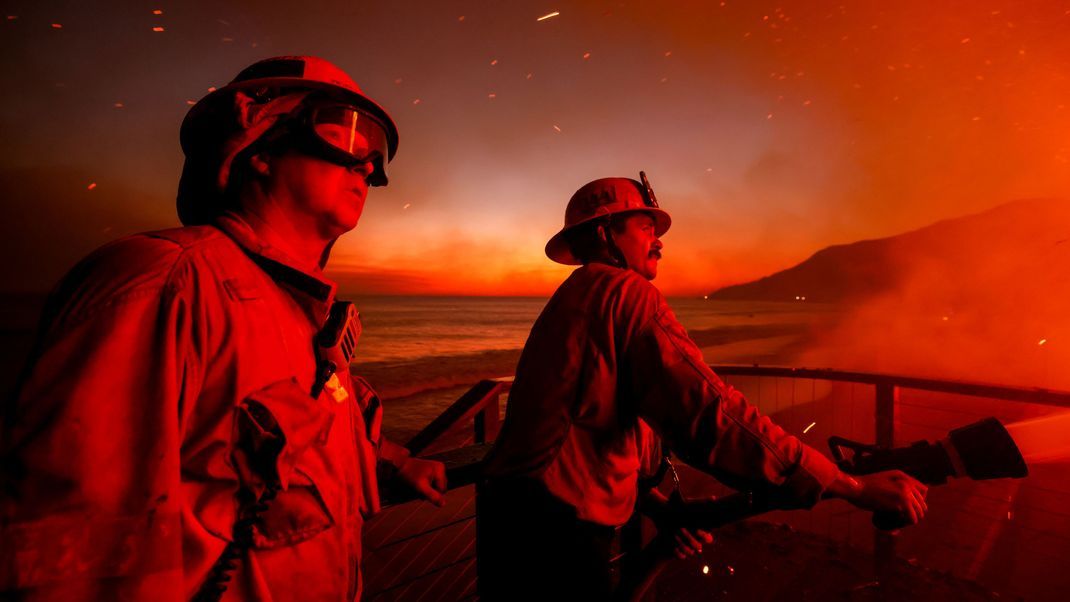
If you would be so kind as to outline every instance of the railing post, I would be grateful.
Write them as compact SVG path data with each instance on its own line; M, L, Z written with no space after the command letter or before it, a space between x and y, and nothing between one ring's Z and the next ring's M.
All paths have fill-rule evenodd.
M894 446L895 430L895 408L899 395L899 387L889 383L877 383L876 388L875 411L875 439L878 446L890 448ZM882 576L885 570L891 566L896 554L895 536L891 533L878 529L874 529L874 555L875 571L878 577Z
M499 422L499 402L500 388L495 388L491 395L492 399L487 402L482 410L473 417L474 429L474 442L477 444L487 443L495 438L498 430Z

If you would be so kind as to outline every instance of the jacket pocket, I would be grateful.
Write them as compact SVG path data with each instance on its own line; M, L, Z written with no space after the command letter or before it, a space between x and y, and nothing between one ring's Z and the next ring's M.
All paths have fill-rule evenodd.
M332 526L335 521L316 481L325 479L303 461L305 453L314 453L310 448L326 445L335 414L317 402L293 379L276 382L248 396L236 410L233 459L246 503L243 514L248 517L253 499L260 499L269 487L278 491L275 497L252 512L254 545L259 548L270 548L290 545L308 539Z

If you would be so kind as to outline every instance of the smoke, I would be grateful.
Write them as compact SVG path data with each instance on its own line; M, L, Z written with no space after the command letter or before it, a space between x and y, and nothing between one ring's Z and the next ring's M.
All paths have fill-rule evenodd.
M1017 385L1070 389L1070 374L1061 369L1070 361L1070 317L1066 309L1070 280L1070 202L1063 200L1013 202L979 215L946 222L890 240L885 244L887 291L848 306L840 323L818 335L817 344L801 358L804 364Z

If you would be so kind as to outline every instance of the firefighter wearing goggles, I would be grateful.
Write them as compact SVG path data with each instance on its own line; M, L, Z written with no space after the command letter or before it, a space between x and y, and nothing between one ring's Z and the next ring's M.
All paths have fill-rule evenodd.
M662 249L660 238L670 227L670 216L660 207L644 174L639 179L603 178L584 185L570 198L563 228L546 243L546 255L558 264L579 265L552 296L534 325L521 356L509 396L504 425L486 460L477 527L480 599L486 600L608 599L614 587L613 554L614 529L626 523L639 505L648 514L672 518L668 500L656 496L640 499L639 477L656 463L658 444L686 462L736 488L764 492L782 507L810 507L823 496L838 496L867 509L888 509L915 523L925 513L925 485L897 470L852 479L828 459L783 430L714 374L654 283Z
M336 66L314 57L278 57L256 63L191 108L182 126L181 143L186 156L176 203L184 227L126 237L92 253L63 279L46 306L36 352L3 423L4 459L12 477L0 491L0 597L40 600L274 599L351 600L360 598L361 531L364 520L379 509L377 471L395 475L429 499L441 504L446 477L442 464L419 459L381 437L382 405L370 385L349 371L360 331L356 308L335 299L336 285L321 272L334 240L357 225L369 187L387 185L386 167L397 151L398 132L389 115Z

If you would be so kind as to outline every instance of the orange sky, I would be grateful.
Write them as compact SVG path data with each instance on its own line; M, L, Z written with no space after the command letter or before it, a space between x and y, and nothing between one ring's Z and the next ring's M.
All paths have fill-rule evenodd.
M189 102L227 81L243 66L266 55L317 53L342 65L396 117L402 139L389 188L373 190L361 225L337 244L330 272L354 293L546 294L569 272L542 257L543 243L560 227L565 202L575 189L593 178L647 172L663 205L674 217L657 283L667 294L697 294L793 265L823 246L896 233L1022 197L1069 195L1070 55L1070 2L746 2L529 2L357 3L319 2L295 21L292 3L160 3L162 16L139 7L47 7L15 2L0 25L0 68L9 88L0 117L5 144L0 157L4 256L33 257L32 261L9 262L0 276L2 290L44 290L83 253L121 234L174 225L173 197L182 160L176 131Z

